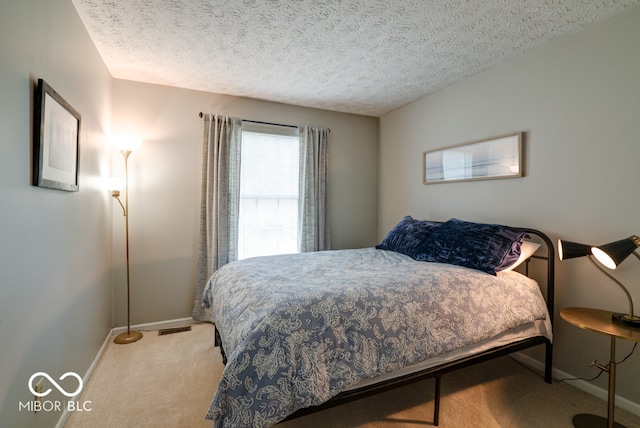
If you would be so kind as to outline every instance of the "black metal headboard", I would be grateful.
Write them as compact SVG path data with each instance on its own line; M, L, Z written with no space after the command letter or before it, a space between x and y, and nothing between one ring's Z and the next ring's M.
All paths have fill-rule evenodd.
M554 304L555 282L555 252L553 243L547 235L535 229L523 228L518 228L525 232L538 238L546 245L546 255L537 255L538 251L530 258L537 259L546 260L547 264L546 293L546 301L550 319L553 324L554 316ZM525 267L526 270L525 275L529 276L529 260L527 260Z

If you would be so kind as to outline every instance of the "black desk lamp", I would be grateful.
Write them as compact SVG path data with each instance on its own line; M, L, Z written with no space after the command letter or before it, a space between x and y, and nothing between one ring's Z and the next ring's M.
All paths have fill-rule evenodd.
M640 261L640 255L635 251L640 245L640 237L633 235L628 238L592 248L591 251L598 261L610 269L616 269L618 265L633 253ZM640 327L640 318L634 314L633 301L628 291L620 282L616 282L624 292L627 298L629 306L629 311L627 314L615 313L613 316L613 320L637 327Z

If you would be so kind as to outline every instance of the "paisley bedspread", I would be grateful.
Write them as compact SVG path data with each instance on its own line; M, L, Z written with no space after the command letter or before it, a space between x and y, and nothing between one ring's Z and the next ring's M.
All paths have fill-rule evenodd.
M321 404L353 384L492 337L517 326L546 318L547 310L537 283L518 272L502 272L495 276L468 268L437 263L421 262L395 252L366 248L252 258L228 264L217 271L207 285L203 302L212 308L212 320L218 329L228 361L207 415L219 427L265 427L272 426L300 408Z

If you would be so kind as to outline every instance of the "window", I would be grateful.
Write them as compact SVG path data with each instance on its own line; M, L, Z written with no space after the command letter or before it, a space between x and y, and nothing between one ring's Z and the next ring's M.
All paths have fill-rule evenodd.
M241 164L240 201L238 244L238 259L257 256L297 252L298 242L299 151L299 140L297 128L256 124L249 122L243 122Z

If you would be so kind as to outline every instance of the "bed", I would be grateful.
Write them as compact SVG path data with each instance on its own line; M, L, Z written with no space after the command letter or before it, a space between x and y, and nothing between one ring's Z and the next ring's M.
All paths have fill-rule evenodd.
M434 425L438 425L442 376L450 371L538 345L545 345L545 381L551 383L554 262L553 244L545 234L533 229L470 222L454 219L442 223L416 220L406 215L375 248L340 250L251 258L225 265L212 276L205 289L203 304L210 307L215 328L215 342L222 352L225 368L206 417L213 420L216 427L265 427L368 395L430 377L435 377ZM530 260L543 260L536 271L545 281L537 281L528 277Z

